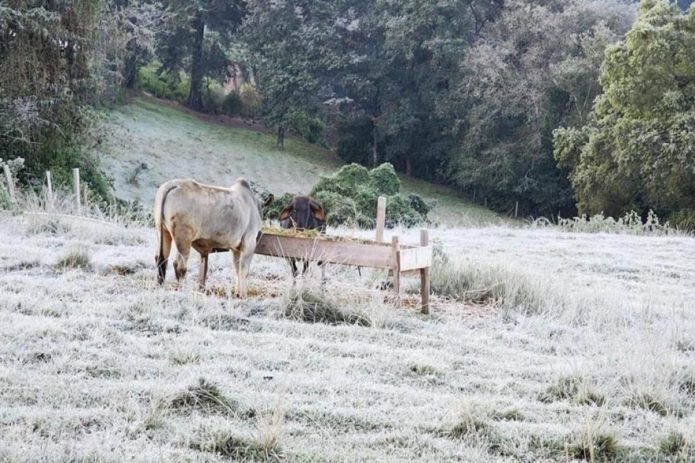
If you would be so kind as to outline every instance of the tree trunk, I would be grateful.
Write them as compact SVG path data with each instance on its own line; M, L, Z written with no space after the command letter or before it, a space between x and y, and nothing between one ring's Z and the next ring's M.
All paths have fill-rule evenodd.
M409 157L406 157L405 161L406 163L406 173L408 176L412 176L412 163Z
M284 150L284 146L285 134L286 130L284 126L280 126L278 127L277 136L277 140L276 145L278 149L283 150Z
M372 167L376 167L378 163L378 143L377 139L378 139L377 127L375 123L374 122L372 134L373 135L372 146Z
M190 92L187 100L187 104L191 109L200 110L203 108L202 99L202 91L203 71L202 66L205 24L201 13L198 13L194 21L195 37L192 53L191 68L190 77L191 75Z
M131 39L127 44L126 48L127 54L125 60L125 64L123 86L128 89L134 89L137 80L138 62L138 47L136 39Z

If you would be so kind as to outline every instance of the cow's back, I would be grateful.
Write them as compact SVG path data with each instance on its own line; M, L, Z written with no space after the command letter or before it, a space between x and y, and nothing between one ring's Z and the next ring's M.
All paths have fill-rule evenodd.
M179 179L166 182L158 189L155 210L156 219L161 218L163 225L175 235L177 228L186 230L193 240L203 240L217 247L236 248L247 233L251 233L255 236L260 228L261 220L256 200L247 183L239 181L229 188L206 185L190 179Z

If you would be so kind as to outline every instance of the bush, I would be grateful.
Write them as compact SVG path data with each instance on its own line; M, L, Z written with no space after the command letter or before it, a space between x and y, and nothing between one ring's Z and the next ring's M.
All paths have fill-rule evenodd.
M331 176L322 176L312 190L311 195L323 203L328 215L328 221L330 225L357 225L362 228L374 228L378 196L387 196L386 221L386 227L394 227L400 225L411 227L426 222L426 213L422 214L411 205L414 204L424 211L428 209L423 200L415 195L406 199L399 194L400 182L392 166L386 163L370 171L363 166L353 163L343 167Z
M244 107L243 102L238 92L233 91L226 95L222 104L222 112L230 116L238 116L242 114Z
M322 204L327 214L327 223L331 226L337 226L342 224L350 226L355 225L358 220L358 215L356 206L354 200L335 192L329 191L320 191L315 193L312 192L312 197Z
M393 167L390 163L384 163L369 172L370 186L376 191L378 195L390 196L398 194L400 190L400 181Z
M242 112L242 116L251 118L255 118L258 116L262 103L262 98L255 87L247 82L241 85L239 92L239 96L241 100L243 110Z
M190 89L190 85L187 79L164 72L159 72L160 63L156 62L152 62L138 70L137 84L139 88L159 98L182 102L186 100Z

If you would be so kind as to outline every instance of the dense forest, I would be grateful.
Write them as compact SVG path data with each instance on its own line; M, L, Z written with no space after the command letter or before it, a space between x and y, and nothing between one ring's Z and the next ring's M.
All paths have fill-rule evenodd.
M288 134L333 148L342 159L372 167L390 161L398 170L420 178L452 186L471 199L499 211L528 215L621 214L633 210L644 215L651 209L682 227L695 227L695 8L690 1L643 0L639 3L623 0L118 0L37 1L9 0L0 5L0 157L6 160L25 159L20 178L29 185L37 183L46 167L66 177L70 167L80 166L95 191L105 195L110 185L90 152L105 139L99 122L101 112L139 90L177 101L199 111L261 120L276 132L279 150Z

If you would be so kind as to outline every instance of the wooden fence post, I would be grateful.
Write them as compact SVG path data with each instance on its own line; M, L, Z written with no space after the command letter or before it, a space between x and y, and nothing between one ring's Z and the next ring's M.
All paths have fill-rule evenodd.
M421 299L422 303L421 312L424 314L429 314L430 281L430 268L428 267L420 270L421 284ZM421 246L429 246L429 235L428 230L422 229L420 232L420 242Z
M46 171L47 193L47 204L52 210L53 204L53 193L52 176L50 171Z
M81 212L81 196L80 181L80 177L79 168L73 168L73 183L75 199L76 202L77 212L79 215Z
M6 163L3 167L4 167L4 171L8 187L8 192L10 196L12 203L15 203L16 200L15 195L14 183L11 172L9 167Z
M399 251L400 253L400 242L398 236L392 236L392 250L394 258L393 277L393 281L394 289L398 298L400 298L401 291L400 290L401 283L400 260Z
M383 242L385 223L386 198L381 195L378 199L377 207L376 228L376 242Z

